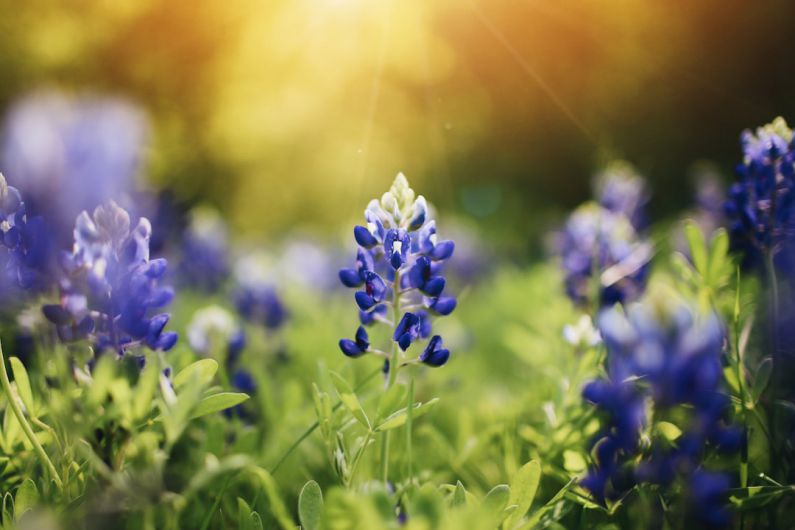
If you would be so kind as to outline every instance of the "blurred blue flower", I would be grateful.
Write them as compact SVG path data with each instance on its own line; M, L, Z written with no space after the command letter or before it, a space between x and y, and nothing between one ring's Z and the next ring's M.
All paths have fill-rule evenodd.
M216 305L211 305L201 309L196 312L187 327L186 336L189 346L197 353L205 356L224 353L226 365L230 369L235 366L246 344L246 337L243 329L236 320L231 311Z
M339 277L344 286L361 289L354 294L362 326L384 323L392 328L392 341L404 353L413 343L431 336L432 328L430 315L449 315L456 307L455 298L442 296L446 283L442 270L442 263L452 256L455 246L452 241L438 239L435 222L430 216L428 205L422 196L417 197L403 175L399 174L388 191L378 200L371 201L365 211L366 226L354 227L354 238L359 246L355 267L340 270ZM369 352L385 356L389 354L372 348L364 327L359 327L356 340L342 339L339 346L345 355L357 357ZM417 360L431 366L441 366L448 360L449 351L441 347L441 337L434 336Z
M19 191L14 186L8 186L4 176L0 173L0 229L2 245L8 249L6 268L10 278L15 284L24 289L43 290L51 286L54 279L52 271L52 242L48 229L41 217L28 215L26 206Z
M733 249L743 253L746 267L759 263L761 257L769 253L776 254L795 234L795 218L793 212L795 165L795 151L793 147L793 132L781 117L755 131L746 130L741 134L741 141L744 159L736 168L737 180L731 187L724 209L728 220Z
M248 284L239 286L232 297L239 313L249 322L261 325L270 330L278 329L286 321L288 314L281 298L273 287L269 285Z
M261 326L270 331L280 328L286 321L289 315L288 311L280 294L274 286L274 264L271 256L262 251L254 251L239 259L235 267L234 274L235 286L232 295L233 302L238 312L247 322Z
M644 290L648 274L652 249L650 244L640 239L628 218L621 213L614 212L594 203L586 203L573 212L562 230L557 234L556 251L560 258L565 276L566 294L578 305L596 304L602 306L630 302L638 298Z
M57 91L42 91L25 97L12 105L5 119L0 147L0 168L25 196L29 213L44 216L58 247L69 245L69 228L78 214L108 200L122 201L133 189L136 177L142 165L149 134L149 123L143 112L127 101L110 97L86 96L71 98Z
M218 213L208 208L196 208L191 212L189 224L183 235L181 259L177 269L178 278L186 285L210 293L216 292L227 278L230 272L229 259L230 252L226 225Z
M645 228L646 222L645 206L649 199L649 194L645 180L640 176L632 165L624 161L614 161L604 170L596 176L595 181L596 194L599 204L612 212L624 215L632 224L636 231Z
M715 313L701 314L686 303L675 301L675 294L658 292L624 308L616 307L604 311L599 317L599 329L607 350L606 370L608 378L590 382L583 391L584 398L604 413L605 419L595 442L596 463L584 484L600 500L617 497L627 491L616 488L615 477L620 476L623 485L639 482L669 486L678 476L691 481L694 472L701 467L706 451L736 452L743 443L743 433L730 424L730 400L723 388L723 369L721 363L725 334L722 324ZM674 423L681 432L675 439L657 443L653 436L650 451L641 451L638 441L645 427L646 410L650 410L655 422L666 421ZM629 462L634 462L634 480L625 480L626 469Z
M156 351L167 351L174 346L178 338L176 333L164 331L170 316L166 313L150 314L170 303L174 295L172 288L160 286L160 280L166 272L166 259L149 260L150 223L143 217L132 230L129 214L112 201L95 208L93 217L84 212L78 216L74 231L75 241L73 253L62 255L63 276L60 283L60 303L43 307L44 315L55 324L60 338L67 342L89 338L97 354L110 349L120 356L143 345Z

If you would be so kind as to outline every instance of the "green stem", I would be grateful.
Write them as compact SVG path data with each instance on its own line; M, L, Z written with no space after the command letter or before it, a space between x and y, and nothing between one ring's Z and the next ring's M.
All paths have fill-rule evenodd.
M770 420L771 464L778 468L780 466L777 436L777 408L776 399L778 394L780 377L779 373L782 369L780 362L778 350L778 334L777 329L779 305L779 294L774 259L774 253L771 249L765 253L765 260L766 274L770 291L770 303L768 316L772 365L772 376L769 394L771 407L770 412Z
M201 530L207 530L212 520L212 519L219 507L223 496L229 486L234 475L229 474L226 479L219 493L215 498L213 503L211 507L207 513L202 523Z
M11 385L5 365L5 359L3 353L2 346L0 343L0 382L6 394L9 406L17 419L24 433L34 448L42 463L48 470L59 491L63 491L63 484L59 475L55 467L42 446L24 415L17 401L16 396L11 387Z
M369 430L366 435L363 443L361 447L357 452L352 462L349 475L348 482L345 487L348 487L352 484L361 458L370 442L373 434L374 434L372 430Z
M414 394L414 379L412 375L409 381L409 386L407 402L406 442L407 452L408 483L410 488L413 483L413 470L412 447L412 418Z
M276 472L298 446L316 430L319 426L319 422L317 420L297 438L269 471L270 474L275 474ZM354 388L354 392L358 392L360 390L375 377L382 372L380 366L378 369L372 372L366 377ZM342 406L342 402L338 401L333 407L331 411L335 411Z
M390 431L387 430L382 433L381 440L381 449L380 453L381 463L381 477L385 485L388 481L389 455ZM397 325L400 320L401 305L400 300L401 296L400 289L400 270L395 271L393 285L393 296L392 300L393 316L393 322ZM390 389L396 381L399 368L399 348L397 343L393 341L392 351L388 374L386 391Z

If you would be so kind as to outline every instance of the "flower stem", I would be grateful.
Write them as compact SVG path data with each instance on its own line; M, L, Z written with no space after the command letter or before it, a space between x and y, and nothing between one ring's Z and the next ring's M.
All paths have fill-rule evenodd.
M386 485L388 481L390 430L382 432L381 441L381 449L380 453L381 463L381 478ZM397 342L393 342L392 349L392 355L389 366L386 390L388 390L395 384L397 377L397 373L400 367L399 362L399 350ZM396 270L393 285L393 321L397 323L400 319L401 306L400 301L401 296L400 283L400 271Z
M7 397L8 404L19 423L25 435L33 446L42 463L48 470L59 491L63 491L63 484L59 475L55 467L42 446L32 429L19 405L15 394L12 390L5 364L5 360L2 349L2 345L0 343L0 382Z
M769 249L765 254L765 268L770 291L769 312L768 316L769 322L769 335L772 363L772 375L769 394L771 406L770 413L770 428L772 456L772 465L779 466L779 449L777 437L777 408L776 399L778 394L780 377L779 373L783 368L780 364L778 348L778 332L779 294L773 249Z
M414 395L414 383L413 372L409 382L409 386L407 402L406 442L407 452L407 471L409 488L413 483L413 469L412 446L412 418Z
M269 470L270 474L274 474L298 446L316 430L319 426L319 422L316 421L302 433L279 459L273 467ZM354 389L354 393L361 389L375 377L382 372L381 367L369 374ZM337 401L331 411L335 411L342 406L342 401Z

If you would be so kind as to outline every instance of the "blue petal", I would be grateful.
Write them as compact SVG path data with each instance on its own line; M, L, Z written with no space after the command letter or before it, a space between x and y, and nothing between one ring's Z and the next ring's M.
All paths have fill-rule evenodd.
M363 247L367 248L371 248L378 244L378 242L374 235L364 226L356 226L354 229L354 237L357 243Z
M339 346L341 350L346 356L355 358L361 356L364 352L359 348L355 342L349 339L341 339L339 342Z
M448 240L437 243L433 249L430 253L430 257L434 260L438 261L441 260L445 260L451 257L454 251L455 246L453 241Z
M364 282L364 281L358 271L352 269L344 268L339 271L339 276L341 283L347 287L353 288L361 286Z
M361 309L366 311L375 305L376 303L372 296L363 291L357 291L355 294L355 300L357 304Z
M435 277L425 283L425 287L421 290L426 294L432 297L438 297L444 289L445 285L445 279L442 277Z

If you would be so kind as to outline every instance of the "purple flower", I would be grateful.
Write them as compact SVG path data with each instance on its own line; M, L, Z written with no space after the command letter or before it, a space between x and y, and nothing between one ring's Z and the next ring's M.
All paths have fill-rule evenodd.
M96 208L92 217L84 211L78 218L75 227L75 243L73 253L63 255L62 263L64 271L60 284L61 297L59 304L44 306L43 311L46 317L55 324L60 338L66 342L89 338L97 354L105 350L113 350L120 356L135 348L145 346L153 350L168 351L174 346L178 338L176 332L164 331L170 315L156 312L170 303L174 295L173 289L159 285L166 271L166 261L162 259L149 260L149 242L151 227L147 219L141 218L135 228L130 230L130 214L111 201Z
M438 335L433 336L426 347L426 348L420 356L418 360L430 366L437 367L443 366L449 358L450 352L442 347L442 338Z
M341 339L339 343L340 348L347 356L355 358L360 356L367 352L370 345L368 335L364 327L360 326L358 327L354 340L346 339Z
M429 208L424 198L416 196L401 173L380 200L372 200L365 211L366 226L357 226L354 230L354 238L359 246L355 267L340 270L339 277L344 286L360 289L354 295L362 327L380 323L392 326L392 339L398 351L405 352L417 341L426 339L432 335L431 315L448 315L456 308L455 298L443 295L446 284L442 271L442 263L453 255L454 246L453 241L437 241L435 220L429 218ZM418 359L430 365L441 366L446 361L450 351L441 348L441 338L435 336ZM385 352L369 348L369 339L364 334L365 342L347 339L340 340L340 347L344 354L357 357L368 351L384 356Z
M703 314L684 303L673 301L670 293L659 292L623 309L619 306L603 311L597 323L607 351L606 378L590 382L583 390L583 397L602 413L602 426L594 441L595 464L582 484L599 500L619 498L635 483L653 483L668 488L679 475L688 480L698 480L696 474L703 465L703 455L708 447L727 453L737 451L744 442L744 434L730 424L731 403L723 388L723 370L721 362L725 332L715 313ZM642 452L638 442L647 422L646 410L652 412L650 417L678 423L682 433L674 443L652 439L651 448Z
M759 128L754 132L747 130L740 136L745 159L736 167L737 181L731 186L724 210L728 221L733 249L742 252L747 266L754 266L768 253L775 254L795 236L795 211L792 206L795 199L795 151L793 147L793 132L782 118L778 118L771 123Z

